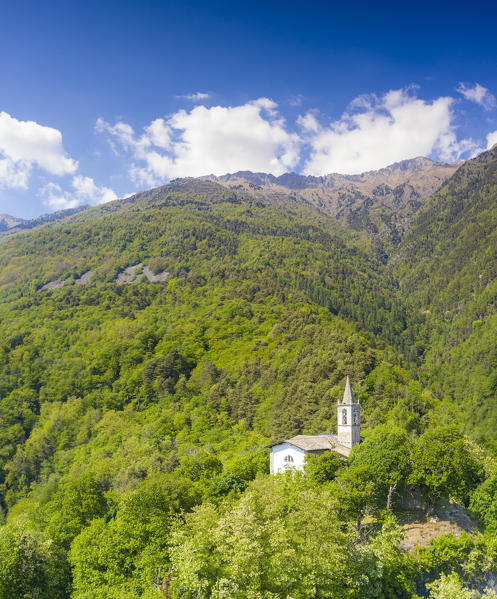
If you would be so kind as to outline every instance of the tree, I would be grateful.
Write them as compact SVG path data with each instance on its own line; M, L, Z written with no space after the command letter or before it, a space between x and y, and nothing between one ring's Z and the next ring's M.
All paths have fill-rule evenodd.
M395 491L399 492L405 484L411 469L410 457L411 441L406 431L402 429L386 425L382 425L375 428L373 432L360 444L354 447L349 458L350 468L364 468L370 481L374 487L374 498L377 508L391 509Z
M300 474L290 472L284 476L255 480L231 509L221 511L210 504L204 504L185 518L184 524L179 523L172 537L171 554L173 598L201 595L205 597L239 599L250 597L254 599L289 597L296 599L332 599L350 597L377 598L380 586L379 575L372 552L356 547L357 535L345 529L338 515L338 504L328 489L312 489Z
M333 480L340 468L343 468L345 464L343 459L336 452L327 451L321 455L307 454L305 458L305 472L315 483L320 484Z
M66 549L69 549L71 542L80 532L85 527L94 519L104 516L109 509L109 504L101 487L91 476L85 475L75 480L69 480L62 484L45 508L46 529L49 536Z
M374 505L375 501L374 492L374 483L371 481L369 468L359 465L355 467L348 467L340 471L333 484L332 490L340 506L340 510L346 517L355 519L357 532L361 530L362 521L368 512Z
M48 538L41 533L27 529L23 524L10 524L0 528L0 599L26 598L55 599L65 599L68 595L70 584L70 572L65 557L65 553Z
M474 593L470 590L464 587L460 578L455 572L450 574L442 574L440 578L433 582L427 585L427 586L430 591L429 599L474 599Z
M413 447L412 458L412 471L409 477L409 483L413 485L419 485L428 501L428 512L432 511L437 501L442 497L450 495L458 501L467 505L471 491L476 487L483 477L483 471L482 464L471 452L463 436L455 425L450 425L429 430L417 439Z
M494 473L479 486L475 490L472 495L469 507L471 511L482 524L493 531L497 528L497 473Z
M386 511L381 514L381 529L371 542L371 547L379 563L379 569L381 573L381 582L382 590L379 596L388 599L410 599L414 594L416 578L419 574L419 569L412 555L400 547L400 543L406 536L391 511Z
M155 569L160 567L167 571L168 567L168 547L171 524L182 510L190 510L199 500L198 493L190 482L175 476L159 476L146 481L141 488L122 497L115 517L108 522L102 519L93 520L73 541L70 553L70 562L73 568L74 599L104 598L118 596L121 592L125 596L138 596L153 584Z

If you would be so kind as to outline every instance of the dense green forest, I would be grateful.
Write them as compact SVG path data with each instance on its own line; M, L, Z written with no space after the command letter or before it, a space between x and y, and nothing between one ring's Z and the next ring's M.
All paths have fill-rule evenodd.
M415 224L404 240L399 252L394 258L402 296L406 298L424 314L428 327L429 342L423 364L425 379L436 393L457 403L463 409L465 429L481 442L493 442L497 423L497 349L496 345L497 329L497 149L493 148L461 166L449 180L430 200L418 216Z
M411 229L395 248L295 200L263 201L208 181L186 179L3 239L0 249L0 598L121 599L133 597L286 599L333 598L497 597L492 589L497 579L497 447L492 436L497 424L496 293L497 150L464 164L420 211ZM300 433L335 432L336 406L348 374L361 404L363 441L345 462L332 453L308 461L305 471L270 477L267 444ZM408 552L403 543L404 499L415 491L421 495L428 518L449 498L463 507L479 526L475 533L441 537Z

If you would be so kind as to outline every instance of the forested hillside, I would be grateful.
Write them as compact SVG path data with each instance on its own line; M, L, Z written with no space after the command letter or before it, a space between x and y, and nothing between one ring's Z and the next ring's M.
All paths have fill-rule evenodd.
M497 421L496 337L497 333L497 147L462 165L451 179L435 194L419 214L416 221L404 240L399 253L391 259L399 275L401 295L425 315L430 339L425 360L426 379L437 393L454 400L463 410L467 430L481 439L493 440Z
M257 198L210 181L188 179L77 214L4 240L0 245L0 431L1 503L5 525L0 530L0 597L93 598L203 597L263 599L441 597L445 591L490 597L497 563L496 451L480 410L470 427L462 397L466 384L474 387L473 402L495 402L495 390L488 381L496 366L490 359L482 369L463 370L464 360L482 350L458 320L484 306L470 329L492 346L491 269L494 263L490 218L496 197L493 177L496 157L489 152L459 169L422 211L412 231L390 257L366 231L349 229L337 219L293 198ZM304 473L269 478L267 444L298 433L335 432L337 403L347 374L361 403L364 443L354 449L347 464L331 453L310 461ZM467 508L482 532L438 540L412 554L400 547L403 500L416 490L430 515L448 497ZM487 231L469 250L459 227L460 217ZM463 341L451 356L454 367L444 356ZM468 270L457 267L461 252ZM482 395L480 376L488 379Z

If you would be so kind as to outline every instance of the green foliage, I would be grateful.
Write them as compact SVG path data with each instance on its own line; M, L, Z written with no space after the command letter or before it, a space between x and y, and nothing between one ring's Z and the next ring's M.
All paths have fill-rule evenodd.
M479 441L494 446L493 433L497 425L497 405L495 401L497 390L495 337L497 333L497 262L495 252L497 245L497 152L495 148L463 164L420 211L413 226L402 243L400 251L393 261L403 295L422 319L418 326L419 338L425 338L423 376L439 396L446 396L459 407L463 415L461 419L467 432Z
M0 528L0 597L70 597L74 599L149 599L158 595L153 583L170 578L170 597L279 599L411 597L416 587L440 579L430 590L442 597L446 588L483 589L496 567L494 537L495 477L483 481L482 454L459 432L458 420L471 413L472 435L488 441L497 419L482 425L484 408L492 415L496 369L492 231L487 227L484 257L457 215L493 220L493 186L483 194L469 168L439 192L417 224L419 239L408 238L390 264L379 245L307 206L282 200L277 206L251 200L206 181L179 181L135 198L84 211L65 221L4 240L0 246L0 503L8 524ZM275 439L336 429L335 408L348 373L360 398L365 440L345 464L332 452L307 459L306 474L268 478L267 444ZM421 487L430 505L448 495L470 507L487 529L484 536L439 539L414 557L401 548L402 533L386 506L394 508L407 483ZM162 283L149 283L144 277L131 284L116 284L117 274L138 263L169 276ZM477 166L484 180L493 181L492 159ZM459 245L453 253L440 232L448 227ZM69 280L61 289L41 290L41 286L54 279ZM73 281L91 270L90 283L76 286ZM466 262L460 273L456 265L461 255ZM442 205L440 220L435 219L438 201Z
M339 469L345 467L344 459L340 457L337 453L327 451L321 455L307 454L305 458L305 471L307 476L315 483L321 484L330 481L334 480Z
M44 517L47 534L57 543L67 549L75 536L94 519L105 515L109 510L109 504L100 486L91 476L83 476L77 479L69 480L59 486L56 492L46 506Z
M0 599L22 598L59 599L66 599L70 586L70 573L66 563L64 554L48 537L21 524L4 526L0 528Z
M459 537L447 535L431 540L427 547L418 548L418 561L419 567L424 574L423 578L426 584L437 579L442 575L449 575L454 572L460 577L465 585L472 589L484 589L492 581L497 565L497 543L494 536L476 534L471 536L463 532Z
M370 545L378 560L381 571L381 592L379 596L389 599L411 599L414 593L416 582L419 577L419 567L414 557L409 553L400 548L400 544L405 536L391 511L386 511L381 514L381 529Z
M454 573L448 574L450 575L442 574L441 578L427 586L430 590L430 599L453 599L457 597L459 599L473 599L474 595L472 591L463 587L462 582L458 575Z
M483 525L493 531L497 530L497 473L493 473L490 477L485 480L480 486L476 488L472 495L469 508L479 521Z
M351 518L355 521L357 530L359 531L364 517L370 512L374 505L374 484L370 478L370 470L365 466L361 466L354 468L347 468L339 472L332 487L332 491L338 502L341 507L341 511L347 519Z
M176 515L182 511L191 509L199 499L198 493L188 482L177 477L154 477L144 483L139 490L125 494L120 500L116 516L107 522L103 519L95 519L75 539L71 547L70 560L73 571L73 599L83 599L125 596L126 592L138 597L153 585L155 568L168 565L168 545L171 525Z
M468 505L470 494L483 478L483 467L477 457L473 455L469 446L456 426L449 425L441 428L429 430L417 439L413 447L413 468L409 478L410 483L421 487L428 502L431 507L443 496L451 496L461 503Z
M214 501L229 494L237 495L242 492L247 488L249 482L254 479L259 475L269 474L268 456L266 451L252 452L237 458L228 463L223 471L210 479L208 487L208 497Z
M379 509L389 509L397 497L401 495L411 470L411 440L405 430L387 425L383 425L374 429L364 442L354 448L349 459L350 464L349 468L354 472L364 472L368 482L372 484L374 489L374 502Z
M193 481L197 481L205 478L209 478L221 472L223 467L221 461L215 456L201 451L192 455L188 455L181 458L177 473L181 476L188 478Z
M344 531L337 516L337 507L333 498L328 492L307 489L301 477L295 478L291 474L252 483L236 505L225 513L220 512L211 505L204 504L187 517L185 523L179 525L173 536L171 551L173 578L173 597L201 595L211 597L247 597L262 598L291 596L300 599L315 597L377 597L378 573L369 555L354 548L354 535Z

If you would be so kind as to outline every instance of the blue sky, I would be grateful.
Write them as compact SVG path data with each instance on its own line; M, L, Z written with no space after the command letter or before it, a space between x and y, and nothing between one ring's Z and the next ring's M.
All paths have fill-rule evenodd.
M419 155L450 161L467 158L497 142L497 53L494 42L497 11L490 2L472 3L270 2L170 2L160 1L40 2L18 0L2 4L0 32L0 212L26 218L65 207L107 201L178 177L249 169L276 173L292 171L317 175L333 172L357 173Z

